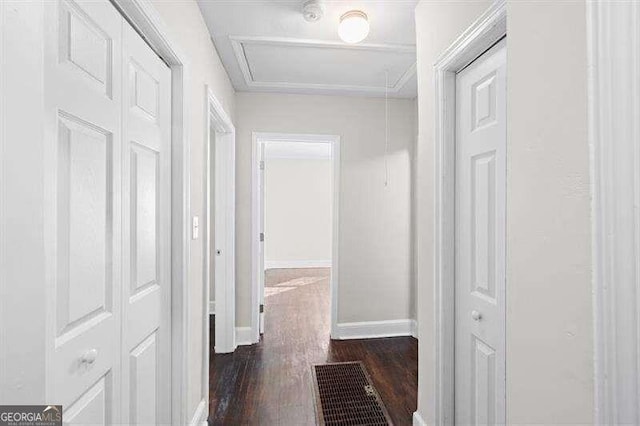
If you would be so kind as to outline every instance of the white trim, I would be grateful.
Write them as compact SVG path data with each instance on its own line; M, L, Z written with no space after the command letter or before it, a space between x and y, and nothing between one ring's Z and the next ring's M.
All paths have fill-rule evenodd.
M274 160L330 160L330 154L312 153L283 153L273 154L265 153L265 161Z
M264 154L264 159L267 163L270 160L292 159L325 160L330 160L331 156L331 150L329 145L324 146L319 144L303 144L292 142L272 142L267 145Z
M335 135L311 134L278 133L253 132L253 135L262 141L269 142L278 142L301 143L333 143L339 140L339 136Z
M209 304L209 314L211 315L215 315L215 309L216 305L215 301L210 301Z
M235 332L235 336L237 346L251 345L257 343L255 340L255 332L253 327L236 327Z
M260 282L261 278L259 270L261 269L260 260L260 231L261 233L260 203L258 187L260 168L260 163L263 157L259 149L259 145L257 141L257 137L254 132L252 135L252 180L251 203L251 215L252 219L251 236L251 294L250 305L251 319L250 326L251 334L250 343L256 343L259 341L260 329L260 306L261 300L259 292L261 284ZM239 341L238 336L238 332L236 332L236 340Z
M505 0L498 0L491 5L442 55L434 66L436 102L435 109L435 204L434 237L435 237L434 266L435 299L434 303L435 363L435 388L432 393L435 397L433 418L436 425L452 424L454 417L454 329L454 266L454 232L455 212L454 208L455 192L454 182L455 176L455 74L474 60L486 50L507 34L507 9Z
M407 336L415 336L416 332L416 321L411 319L403 319L399 320L371 321L363 322L341 323L336 324L337 332L332 338L340 340L381 338Z
M5 80L7 80L7 74L5 38L6 24L5 22L7 2L0 2L0 237L0 297L4 300L11 300L7 295L7 278L6 259L7 247L9 240L5 231L7 226L5 221L6 213L6 194L7 190L6 180L9 175L4 166L4 159L6 159L6 150L5 146L9 133L6 126L7 105L10 104L10 99L5 90ZM3 361L0 367L0 377L5 381L9 375L6 372L7 367L12 364L8 362L9 358L9 346L7 343L7 336L9 329L6 325L9 321L5 312L4 303L0 301L0 321L5 325L0 327L0 357ZM0 397L6 397L4 391L0 391ZM45 358L49 358L49 348ZM51 318L47 312L46 318ZM46 290L47 286L45 284L45 292L50 293ZM31 298L28 303L34 302Z
M203 220L204 270L205 306L210 302L211 268L211 241L210 222L212 215L212 205L217 206L214 210L215 214L215 240L213 244L222 254L215 257L216 261L224 262L224 267L215 268L214 286L216 303L218 301L215 323L215 336L214 349L216 353L230 353L236 349L235 336L235 162L225 158L219 158L225 154L235 160L236 133L234 124L209 86L205 86L205 98L207 115L206 128L205 180L204 189L205 212ZM209 339L209 325L207 321L207 331L204 337L206 354L204 355L206 366L204 373L208 378L208 349L211 343ZM212 179L215 185L215 200L211 200L211 185ZM210 163L212 147L215 152L215 167ZM215 129L215 138L210 132Z
M276 37L228 36L239 67L241 71L244 81L248 88L277 89L306 89L315 90L360 92L369 94L384 95L386 90L385 86L368 86L302 83L257 81L253 78L244 48L245 45L261 45L305 47L342 49L402 53L416 53L416 45L378 44L349 44L331 41ZM389 90L389 94L394 95L399 93L410 79L415 76L417 67L415 61Z
M194 426L199 426L207 423L208 412L207 407L208 407L208 403L206 399L202 399L199 403L189 424L189 425Z
M189 289L190 236L190 140L188 120L189 114L188 86L189 66L186 56L172 37L170 32L149 0L112 0L128 20L140 33L156 52L171 68L172 76L172 135L172 204L171 219L172 223L171 300L171 371L172 394L171 413L173 424L184 424L189 420L188 407L188 311ZM204 315L203 324L208 322L208 316Z
M424 420L423 418L418 411L417 411L413 413L413 426L427 426L427 424Z
M614 2L597 0L587 3L587 21L589 88L589 138L591 154L592 196L592 234L593 276L595 403L594 419L596 424L636 424L640 418L640 300L640 222L637 206L640 202L640 124L637 119L640 114L640 5L636 2Z
M260 228L258 183L260 154L264 142L331 143L332 149L333 174L332 185L333 198L332 225L332 251L330 284L331 304L331 337L337 335L339 272L339 232L340 210L340 180L341 160L340 135L305 134L267 133L253 132L252 137L252 216L252 232L251 239L252 243L251 312L251 327L253 331L253 343L258 342L260 333L259 326L260 281L259 236Z
M265 161L274 160L330 160L330 155L326 155L318 153L290 153L268 154L265 153Z
M272 269L287 269L310 268L322 268L331 267L332 262L330 258L327 260L301 260L279 261L265 261L265 270Z

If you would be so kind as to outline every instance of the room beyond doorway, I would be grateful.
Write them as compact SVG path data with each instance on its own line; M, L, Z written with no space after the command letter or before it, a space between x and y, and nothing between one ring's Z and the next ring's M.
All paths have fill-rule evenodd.
M253 133L254 160L252 201L253 205L253 241L252 332L257 342L260 334L265 333L265 270L270 269L328 268L328 284L330 329L333 333L337 319L338 216L340 155L339 137L327 135L273 134ZM275 291L285 290L269 289Z
M331 148L330 144L316 143L297 144L286 142L267 142L265 146L264 171L264 229L265 237L264 246L265 270L327 267L331 267L332 191L332 169Z

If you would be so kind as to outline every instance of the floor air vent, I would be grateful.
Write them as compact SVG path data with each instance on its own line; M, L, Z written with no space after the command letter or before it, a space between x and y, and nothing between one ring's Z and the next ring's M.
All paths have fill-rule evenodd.
M372 383L362 362L356 362L333 363L316 365L312 367L316 406L316 417L318 425L389 425L393 424L383 403Z

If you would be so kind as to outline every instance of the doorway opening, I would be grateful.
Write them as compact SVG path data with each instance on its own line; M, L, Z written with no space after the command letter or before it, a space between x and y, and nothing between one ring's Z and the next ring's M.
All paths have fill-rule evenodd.
M206 88L207 112L207 151L205 157L205 205L206 209L202 223L204 263L204 312L209 312L207 324L203 337L207 351L205 355L205 367L204 371L208 371L209 349L212 342L215 353L232 353L237 347L235 335L235 128L231 120L211 90ZM209 322L214 315L214 333L210 334L211 327ZM193 231L198 232L199 224L194 222Z
M326 299L329 316L325 322L322 313L318 311L320 324L326 324L333 336L337 319L338 218L340 149L338 136L254 133L253 138L254 151L253 208L253 234L252 341L257 342L261 333L269 332L270 321L266 321L266 310L277 309L279 313L272 317L276 323L282 314L289 316L312 314L313 308L322 310Z
M435 167L436 185L434 235L436 241L434 254L436 355L434 376L436 386L434 414L436 424L464 423L504 424L506 413L506 313L505 241L504 237L506 210L505 196L506 176L506 41L498 43L507 36L507 2L497 1L446 50L434 67L436 92Z

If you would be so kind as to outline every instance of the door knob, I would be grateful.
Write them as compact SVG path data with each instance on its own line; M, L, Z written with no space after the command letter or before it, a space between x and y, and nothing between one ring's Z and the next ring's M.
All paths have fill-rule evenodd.
M471 313L471 316L474 321L480 321L482 317L482 314L479 312L475 310L474 309Z
M97 349L92 349L87 351L82 355L80 359L81 363L89 365L93 364L97 358L98 353Z

